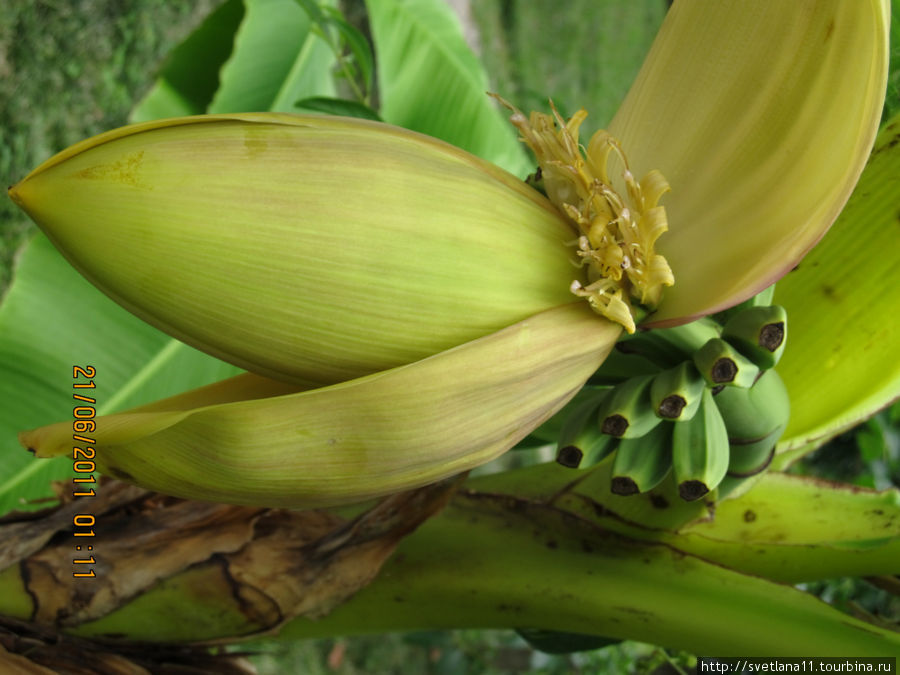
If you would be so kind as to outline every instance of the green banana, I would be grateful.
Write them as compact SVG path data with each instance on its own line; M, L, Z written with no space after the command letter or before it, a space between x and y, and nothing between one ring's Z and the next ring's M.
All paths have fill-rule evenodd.
M690 420L694 415L699 407L703 391L706 384L694 365L689 361L682 361L679 365L661 372L655 376L651 384L650 392L651 404L656 415L664 419L676 421L683 421Z
M571 468L588 467L597 464L615 449L618 442L616 438L602 433L594 424L585 427L572 444L560 445L557 454L556 461L560 464Z
M586 386L576 397L577 404L566 405L569 410L560 428L556 439L558 447L557 462L567 467L574 468L595 463L614 448L614 439L600 431L597 421L598 408L610 392L609 388L600 389Z
M599 418L600 428L603 433L620 438L639 438L655 427L660 421L651 408L649 391L653 376L645 375L631 378L614 387L599 407Z
M587 419L586 415L591 409L596 410L604 395L609 391L609 387L601 388L590 386L585 386L562 408L552 417L534 430L531 435L545 444L560 441L563 435L567 435L571 440L585 424ZM586 401L591 401L592 405L584 406Z
M727 342L720 338L712 338L697 351L693 354L693 361L702 376L710 386L727 385L742 387L751 387L759 373L759 368L751 361L741 354Z
M728 474L735 477L746 477L760 472L768 466L774 453L775 446L786 426L790 416L790 403L786 388L776 371L770 370L764 373L752 387L745 389L734 387L726 387L713 398L724 422L730 444L730 454Z
M700 498L716 487L726 475L729 461L729 447L727 430L709 389L704 389L700 409L692 420L675 423L672 439L672 462L680 496L687 501L692 501Z
M722 337L762 369L769 369L775 366L783 353L787 335L787 314L785 309L778 305L751 307L735 315L724 325Z
M720 335L720 325L710 318L703 318L687 324L669 328L637 332L620 340L616 349L625 354L640 356L653 362L663 368L671 367L688 358L709 340Z
M756 295L734 306L713 315L716 321L723 325L728 322L731 318L743 311L754 307L767 306L772 304L776 285L774 283Z
M613 493L625 496L649 491L658 485L668 474L672 466L672 423L661 423L641 438L620 440L613 462L611 488Z
M640 354L629 352L625 342L619 341L599 368L588 381L588 385L615 385L631 377L638 375L654 374L660 370L660 365Z

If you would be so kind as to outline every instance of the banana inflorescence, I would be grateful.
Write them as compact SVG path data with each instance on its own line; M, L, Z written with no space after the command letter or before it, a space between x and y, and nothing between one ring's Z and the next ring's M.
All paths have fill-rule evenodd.
M787 334L787 317L783 307L771 305L771 292L767 291L737 308L678 327L637 333L620 342L612 357L595 374L586 388L552 420L535 433L543 440L558 440L558 462L573 467L593 464L613 452L611 490L618 495L645 493L666 480L674 480L681 498L691 502L719 488L732 490L740 481L766 470L788 421L790 407L785 385L773 369L783 352ZM642 363L645 367L630 371L624 361Z

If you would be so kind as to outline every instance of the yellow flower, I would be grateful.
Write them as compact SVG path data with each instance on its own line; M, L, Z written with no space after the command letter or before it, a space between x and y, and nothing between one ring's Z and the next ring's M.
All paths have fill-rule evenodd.
M50 159L9 191L83 275L128 309L178 338L256 373L96 421L97 461L102 470L170 494L229 502L303 506L354 500L423 484L477 465L505 451L564 404L602 362L624 325L630 330L640 303L653 310L648 325L679 323L724 308L755 294L789 270L834 221L859 176L875 135L886 81L888 8L885 0L760 3L675 3L632 90L608 129L589 143L583 165L578 144L544 158L550 201L501 170L438 141L380 124L349 120L265 114L207 116L139 124L89 139ZM22 442L43 457L71 452L71 426L65 423L21 434ZM520 127L537 147L561 131L540 115ZM576 167L575 183L565 184L567 162ZM580 113L565 128L575 141ZM587 304L618 322L597 317Z

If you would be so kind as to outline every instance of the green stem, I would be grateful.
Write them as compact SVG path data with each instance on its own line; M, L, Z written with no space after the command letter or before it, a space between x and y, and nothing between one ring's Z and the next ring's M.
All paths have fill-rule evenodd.
M325 618L315 621L303 618L292 621L279 633L281 638L314 637L376 632L474 627L489 628L527 627L641 640L706 655L894 655L900 648L900 636L849 617L793 588L736 572L660 544L635 542L603 530L587 520L547 505L503 495L470 491L456 497L449 507L402 543L377 580Z

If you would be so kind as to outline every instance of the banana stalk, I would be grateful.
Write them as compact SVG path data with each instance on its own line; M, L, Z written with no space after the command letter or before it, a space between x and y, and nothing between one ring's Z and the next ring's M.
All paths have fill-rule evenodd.
M832 575L851 568L873 574L896 572L898 536L879 542L866 539L900 515L897 495L841 491L788 476L765 479L751 495L718 503L716 519L710 521L704 505L659 501L674 485L646 495L645 506L663 516L644 526L636 506L645 496L617 497L608 492L610 459L590 470L570 470L554 463L472 480L456 492L453 482L393 497L351 520L324 511L298 512L184 502L109 482L98 495L95 547L103 591L68 578L71 545L67 535L79 502L63 505L38 519L31 515L6 523L0 532L8 543L0 577L0 613L84 639L106 639L107 648L136 641L213 643L280 629L280 639L390 630L465 627L520 627L638 639L706 654L788 655L798 649L823 655L888 655L900 646L898 635L851 618L801 592L740 570L768 557L791 562L791 570ZM798 496L789 514L781 513L781 496L792 491ZM825 527L835 539L821 546ZM670 509L679 515L660 527ZM756 520L744 516L752 507Z
M274 629L299 613L319 618L372 580L399 541L444 506L461 479L454 479L419 490L393 495L352 520L324 511L289 511L184 501L166 497L115 481L106 482L92 504L95 521L91 537L74 537L83 550L77 551L70 536L74 517L85 507L76 499L35 518L33 514L9 522L1 528L8 545L0 559L0 614L48 629L63 630L85 637L118 635L131 640L189 642L245 636ZM81 573L90 567L96 574L91 578L73 577L72 568ZM92 564L72 565L74 557L94 559ZM163 622L152 618L160 610L171 618Z
M219 675L259 675L255 667L239 653L217 652L201 646L168 645L152 644L123 646L119 645L105 645L69 636L62 639L55 631L42 629L34 624L0 616L0 672L10 675L58 675L62 673L84 675L205 675L212 673Z
M900 635L846 616L796 589L739 573L667 546L636 543L609 533L550 504L471 490L458 495L446 511L402 544L380 578L326 618L313 622L301 618L288 624L280 634L283 639L392 630L446 629L462 626L493 628L516 626L641 640L709 655L792 655L797 654L893 656L900 647Z

